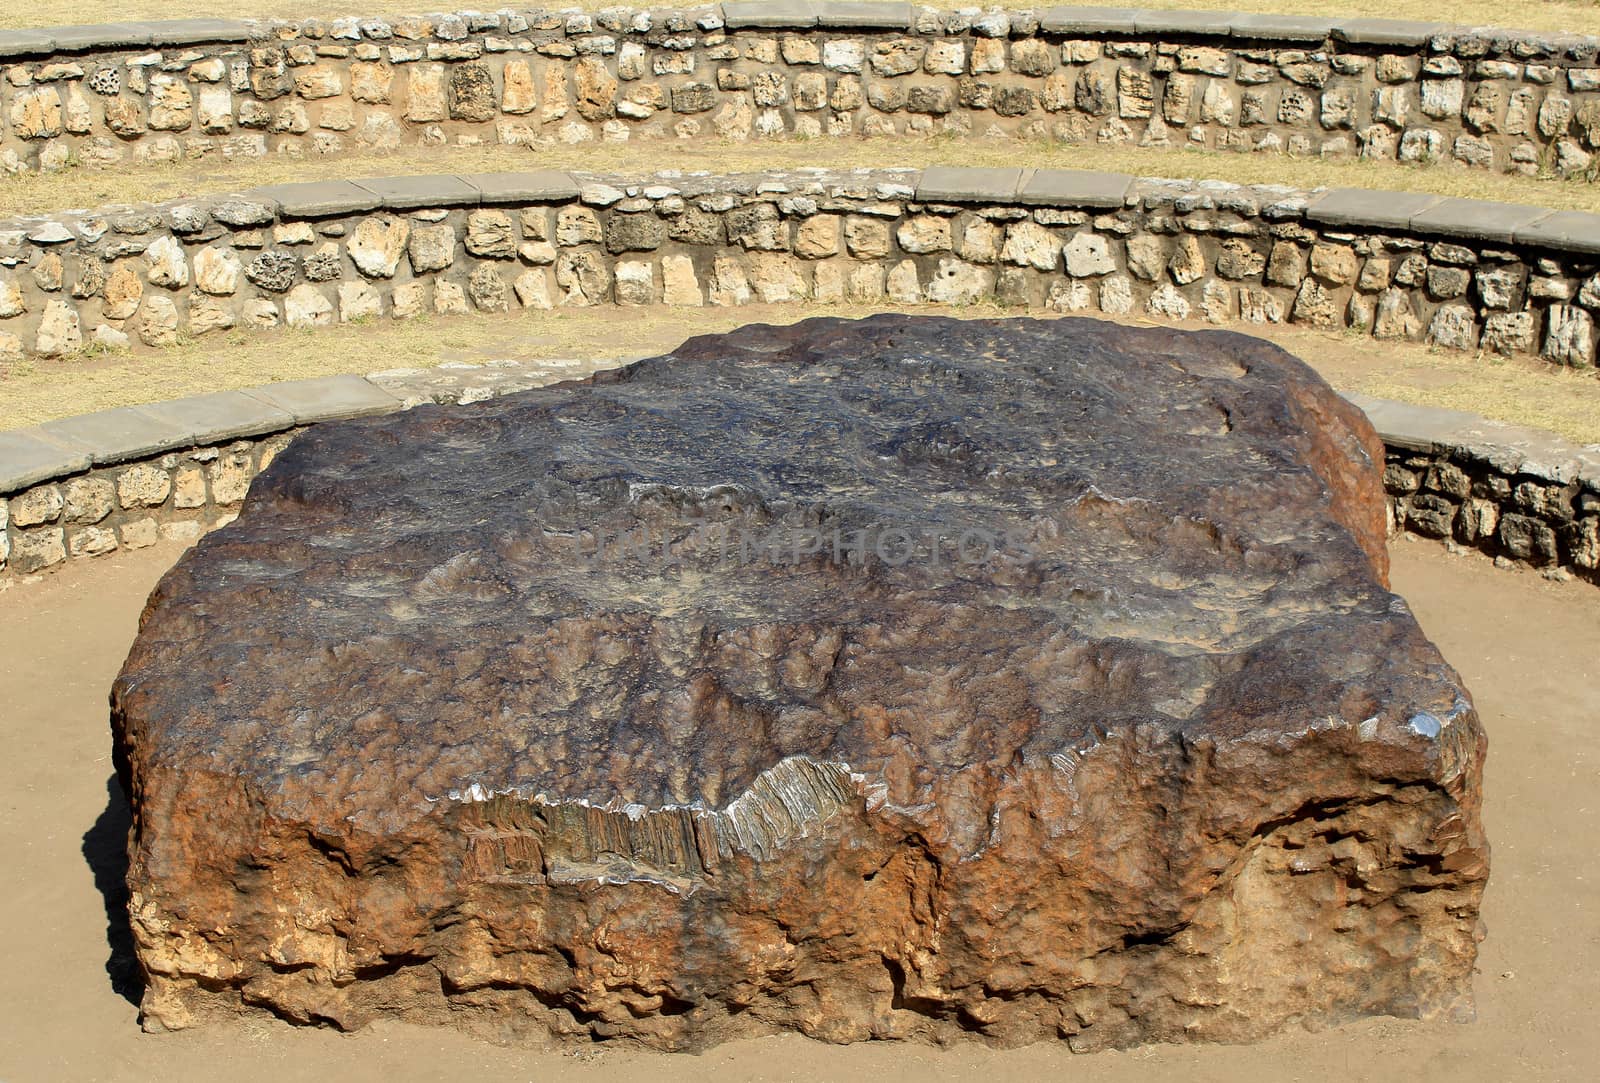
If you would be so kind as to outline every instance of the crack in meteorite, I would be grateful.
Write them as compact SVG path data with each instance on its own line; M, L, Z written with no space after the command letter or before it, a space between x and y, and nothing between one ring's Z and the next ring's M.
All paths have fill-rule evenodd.
M652 882L676 891L693 890L697 881L716 875L719 861L740 852L762 862L777 856L788 844L823 826L836 811L859 799L858 786L864 780L844 765L792 756L758 775L751 788L719 811L696 804L650 808L636 803L553 800L542 793L527 795L517 786L491 791L476 783L447 797L470 807L459 816L462 828L471 839L467 875L484 879L511 879L529 883Z

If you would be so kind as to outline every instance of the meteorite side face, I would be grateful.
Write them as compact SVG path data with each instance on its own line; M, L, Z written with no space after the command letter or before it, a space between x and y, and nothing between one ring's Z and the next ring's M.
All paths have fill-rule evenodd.
M1081 1050L1157 1040L1252 1038L1294 1021L1468 1013L1479 901L1488 869L1478 801L1485 742L1468 694L1385 582L1380 446L1366 421L1293 357L1246 336L1130 329L1096 322L883 317L742 329L588 381L476 404L315 427L259 477L237 522L205 539L160 583L112 699L118 763L136 810L130 883L149 1027L179 1027L243 1005L348 1028L383 1013L522 1036L631 1037L669 1049L788 1027L830 1040L975 1034L1006 1043L1062 1037Z

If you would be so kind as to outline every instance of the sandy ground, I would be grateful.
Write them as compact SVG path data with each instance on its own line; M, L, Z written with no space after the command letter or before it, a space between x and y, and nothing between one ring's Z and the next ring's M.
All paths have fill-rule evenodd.
M116 916L127 811L111 777L105 694L130 642L146 592L180 552L174 547L120 554L0 593L0 870L0 927L6 938L0 993L0 1080L347 1080L470 1078L474 1080L831 1080L885 1083L935 1078L1230 1081L1359 1080L1590 1080L1600 1051L1592 1006L1600 1000L1600 847L1600 772L1591 740L1600 702L1600 597L1591 584L1548 582L1530 573L1501 571L1476 556L1451 556L1430 542L1396 541L1394 583L1473 691L1491 737L1485 814L1494 850L1477 987L1480 1019L1467 1025L1378 1020L1318 1033L1297 1032L1254 1046L1159 1046L1131 1052L1074 1056L1061 1044L996 1051L974 1043L948 1049L882 1043L835 1048L788 1036L732 1043L700 1056L650 1054L617 1046L558 1052L494 1047L451 1032L385 1024L351 1035L293 1027L264 1017L177 1035L144 1036L135 1022L125 924Z

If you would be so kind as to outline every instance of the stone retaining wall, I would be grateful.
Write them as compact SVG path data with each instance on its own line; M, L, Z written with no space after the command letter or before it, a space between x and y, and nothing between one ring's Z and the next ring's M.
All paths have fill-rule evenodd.
M551 173L396 178L286 185L228 197L0 224L0 359L68 358L91 344L158 347L233 327L263 329L480 311L495 313L603 304L693 306L812 301L973 303L1251 325L1289 322L1510 354L1534 352L1563 365L1593 365L1600 294L1600 216L1412 194L1150 181L1114 174L1011 169L929 169L632 179Z
M145 547L162 538L188 540L233 518L253 476L306 425L325 420L404 409L431 402L468 402L527 389L567 375L565 362L498 362L479 367L393 371L363 379L343 375L86 415L28 432L0 434L0 583L120 549ZM1526 564L1600 583L1600 445L1579 448L1551 435L1452 412L1354 396L1385 440L1391 528L1474 548L1505 562Z
M14 171L214 157L228 159L491 142L533 145L594 140L868 136L948 133L958 137L994 135L1423 162L1437 161L1528 175L1593 175L1600 134L1600 38L1398 21L1095 8L940 11L906 4L757 0L682 11L513 12L259 22L219 19L0 32L0 168Z

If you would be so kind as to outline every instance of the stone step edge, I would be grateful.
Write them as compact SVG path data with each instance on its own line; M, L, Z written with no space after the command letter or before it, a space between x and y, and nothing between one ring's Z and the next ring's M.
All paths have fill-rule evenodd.
M0 433L0 497L10 497L41 483L61 480L89 469L232 440L273 435L318 422L394 412L433 402L475 401L548 384L552 360L528 362L493 362L305 379L108 410ZM1343 396L1364 411L1388 448L1422 454L1450 453L1470 462L1480 462L1507 476L1526 476L1552 485L1577 485L1600 494L1600 444L1578 445L1548 431L1493 420L1469 413L1349 393ZM537 368L540 375L518 378L518 367ZM617 359L619 364L637 359L637 355Z
M1253 188L1280 196L1263 214L1274 220L1307 219L1327 225L1407 231L1427 236L1536 247L1589 255L1600 255L1600 214L1415 192L1348 188L1301 190L1209 180L1192 181L1134 177L1128 174L1060 169L933 167L922 169L865 169L850 172L866 180L884 177L917 203L1008 203L1088 209L1109 209L1135 205L1146 196L1141 187L1181 186L1204 192ZM145 206L201 210L231 226L264 225L277 220L311 219L371 211L572 201L604 206L622 197L606 176L553 170L522 172L430 175L302 182L261 187L242 192ZM72 223L103 216L104 208L0 220L0 235L11 233L40 246L73 241ZM626 184L644 186L702 180L702 174L661 174L647 178L627 178ZM766 176L762 174L728 174L716 178L728 182Z
M978 32L1005 36L1013 27L1012 15L1026 16L1026 24L1050 34L1100 34L1118 36L1161 34L1299 44L1335 41L1368 46L1424 46L1441 34L1475 33L1565 43L1596 40L1594 36L1423 21L1088 6L1054 6L1035 9L988 9L973 22ZM236 42L241 44L267 38L274 20L214 17L0 30L0 60L110 50ZM880 0L731 0L727 3L697 8L701 28L884 29L916 32L917 10L915 4ZM328 20L334 38L344 40L388 40L395 17L350 16ZM497 21L510 11L486 13ZM566 15L559 9L525 9Z

